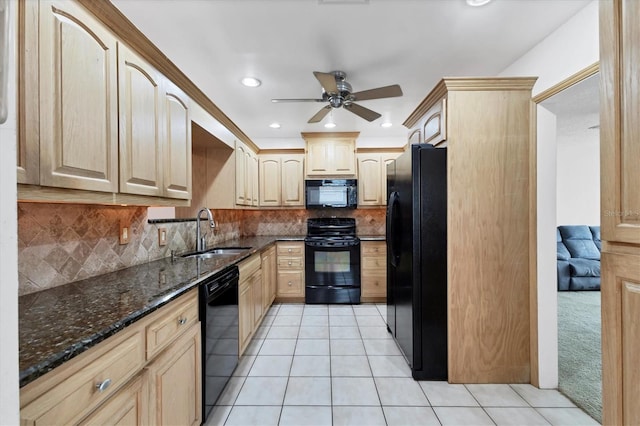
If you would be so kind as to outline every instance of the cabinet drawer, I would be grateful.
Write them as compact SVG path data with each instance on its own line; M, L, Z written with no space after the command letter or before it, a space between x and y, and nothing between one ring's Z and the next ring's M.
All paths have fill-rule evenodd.
M65 378L29 403L21 409L21 425L73 424L77 422L109 397L142 367L144 363L144 343L142 329L140 328L98 357L88 357L81 361L82 366L74 373ZM51 376L53 380L57 380L57 376ZM65 374L63 369L60 374ZM23 399L28 397L21 395Z
M280 256L303 256L304 252L304 242L299 242L285 243L277 242L277 254Z
M361 246L363 256L370 255L376 256L377 255L381 256L386 257L386 242L363 242Z
M80 423L81 426L98 425L130 426L148 424L147 417L147 408L148 410L146 379L142 374L136 378L131 380L130 384L115 394L106 402L87 418Z
M243 281L249 277L254 273L261 268L261 258L260 254L255 254L250 257L246 259L238 264L239 271L240 281Z
M146 341L147 359L151 359L165 347L185 331L193 324L198 323L198 293L196 288L184 296L172 303L168 306L159 310L154 314L146 328Z
M278 270L298 270L303 269L304 265L302 258L296 257L279 257L277 260L277 266Z
M304 296L304 273L301 271L297 272L279 272L277 279L277 296Z

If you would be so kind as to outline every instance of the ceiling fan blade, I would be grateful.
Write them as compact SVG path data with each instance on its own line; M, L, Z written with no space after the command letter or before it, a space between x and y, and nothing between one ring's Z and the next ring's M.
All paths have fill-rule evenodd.
M313 73L320 83L326 93L338 93L337 83L334 74L318 72L314 71Z
M272 99L271 102L274 103L294 102L323 102L326 100L322 99L314 99L308 98L306 99Z
M359 105L354 103L344 105L344 108L353 113L370 122L375 120L381 116L381 114Z
M395 97L403 96L402 90L398 84L378 88L357 92L352 94L355 101Z
M308 123L316 123L321 121L330 111L332 107L328 105L324 107L319 111L310 119L309 119Z

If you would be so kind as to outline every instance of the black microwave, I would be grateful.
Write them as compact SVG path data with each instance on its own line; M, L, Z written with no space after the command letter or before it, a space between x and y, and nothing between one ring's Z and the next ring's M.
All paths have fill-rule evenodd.
M305 204L307 209L330 208L348 208L355 209L357 206L357 179L320 179L318 180L305 180Z

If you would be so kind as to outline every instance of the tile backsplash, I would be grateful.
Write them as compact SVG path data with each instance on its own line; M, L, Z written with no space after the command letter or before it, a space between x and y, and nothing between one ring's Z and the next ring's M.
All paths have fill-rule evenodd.
M19 294L27 294L169 256L171 250L184 251L195 247L195 221L148 224L146 207L103 206L59 204L18 203L18 250ZM207 241L210 246L234 238L257 235L306 235L306 218L317 217L327 213L302 209L286 210L212 210L217 226L214 232L207 235ZM356 217L358 233L362 235L384 235L385 209L356 209L340 216ZM129 242L123 245L119 243L120 221L129 224ZM158 246L158 228L166 228L168 245Z

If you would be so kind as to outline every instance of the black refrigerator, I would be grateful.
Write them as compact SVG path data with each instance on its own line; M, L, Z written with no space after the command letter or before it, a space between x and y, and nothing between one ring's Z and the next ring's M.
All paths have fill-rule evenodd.
M398 344L411 368L414 380L447 380L447 172L447 148L435 148L426 144L412 146L387 167L387 203L386 224L387 258L387 328Z

